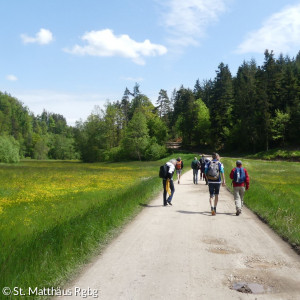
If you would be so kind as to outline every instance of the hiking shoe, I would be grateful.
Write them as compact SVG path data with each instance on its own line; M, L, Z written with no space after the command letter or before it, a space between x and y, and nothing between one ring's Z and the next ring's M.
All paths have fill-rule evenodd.
M236 214L236 216L239 216L241 213L241 209L237 209Z

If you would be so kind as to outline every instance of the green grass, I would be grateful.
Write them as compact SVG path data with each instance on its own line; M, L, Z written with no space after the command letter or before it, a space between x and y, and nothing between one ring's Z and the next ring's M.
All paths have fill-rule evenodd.
M292 150L276 149L272 149L272 150L260 152L253 155L248 155L247 158L261 159L268 160L283 160L296 161L300 161L300 151L298 150Z
M23 287L26 291L30 287L56 287L62 284L96 253L100 251L122 226L140 211L162 188L161 180L158 176L159 166L172 157L156 162L141 162L82 164L78 162L46 161L24 161L16 165L1 164L0 169L0 275L0 287ZM189 167L193 155L183 154L175 154L182 157ZM0 292L0 298L4 297ZM190 169L186 166L185 171Z
M294 246L300 246L300 163L295 162L277 161L264 161L242 158L243 165L248 171L250 178L250 189L246 192L245 199L245 203L250 209L256 213L272 227L277 233ZM236 159L222 158L225 169L227 183L231 182L230 181L229 175L231 170L235 165Z

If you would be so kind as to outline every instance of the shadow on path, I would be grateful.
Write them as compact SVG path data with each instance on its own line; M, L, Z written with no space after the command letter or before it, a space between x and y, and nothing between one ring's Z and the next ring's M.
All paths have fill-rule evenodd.
M141 206L150 208L157 207L161 207L164 205L152 205L141 203L138 204Z
M210 211L198 212L194 211L190 211L178 210L177 212L184 214L201 214L207 216L211 216L211 212ZM236 216L236 214L234 213L227 213L217 212L217 216L218 214L221 215Z

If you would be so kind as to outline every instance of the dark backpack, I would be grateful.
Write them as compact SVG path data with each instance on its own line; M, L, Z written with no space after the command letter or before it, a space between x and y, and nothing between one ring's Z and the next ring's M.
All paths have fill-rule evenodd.
M169 169L167 165L167 164L160 166L159 175L160 178L166 179L168 174L168 169Z
M197 160L193 160L191 165L192 169L198 169L198 161Z
M245 171L243 167L239 168L237 166L234 172L234 179L233 179L235 183L244 183L246 180L246 176Z
M217 161L211 161L209 164L207 174L207 178L210 180L219 180L220 173L219 166L219 162Z

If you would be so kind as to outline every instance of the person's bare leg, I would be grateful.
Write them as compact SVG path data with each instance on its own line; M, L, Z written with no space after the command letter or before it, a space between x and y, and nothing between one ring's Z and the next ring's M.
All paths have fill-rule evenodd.
M218 195L215 195L214 204L214 210L216 214L216 209L218 202Z
M209 200L211 208L211 211L212 215L215 215L214 207L213 202L214 204L214 196L210 196Z

